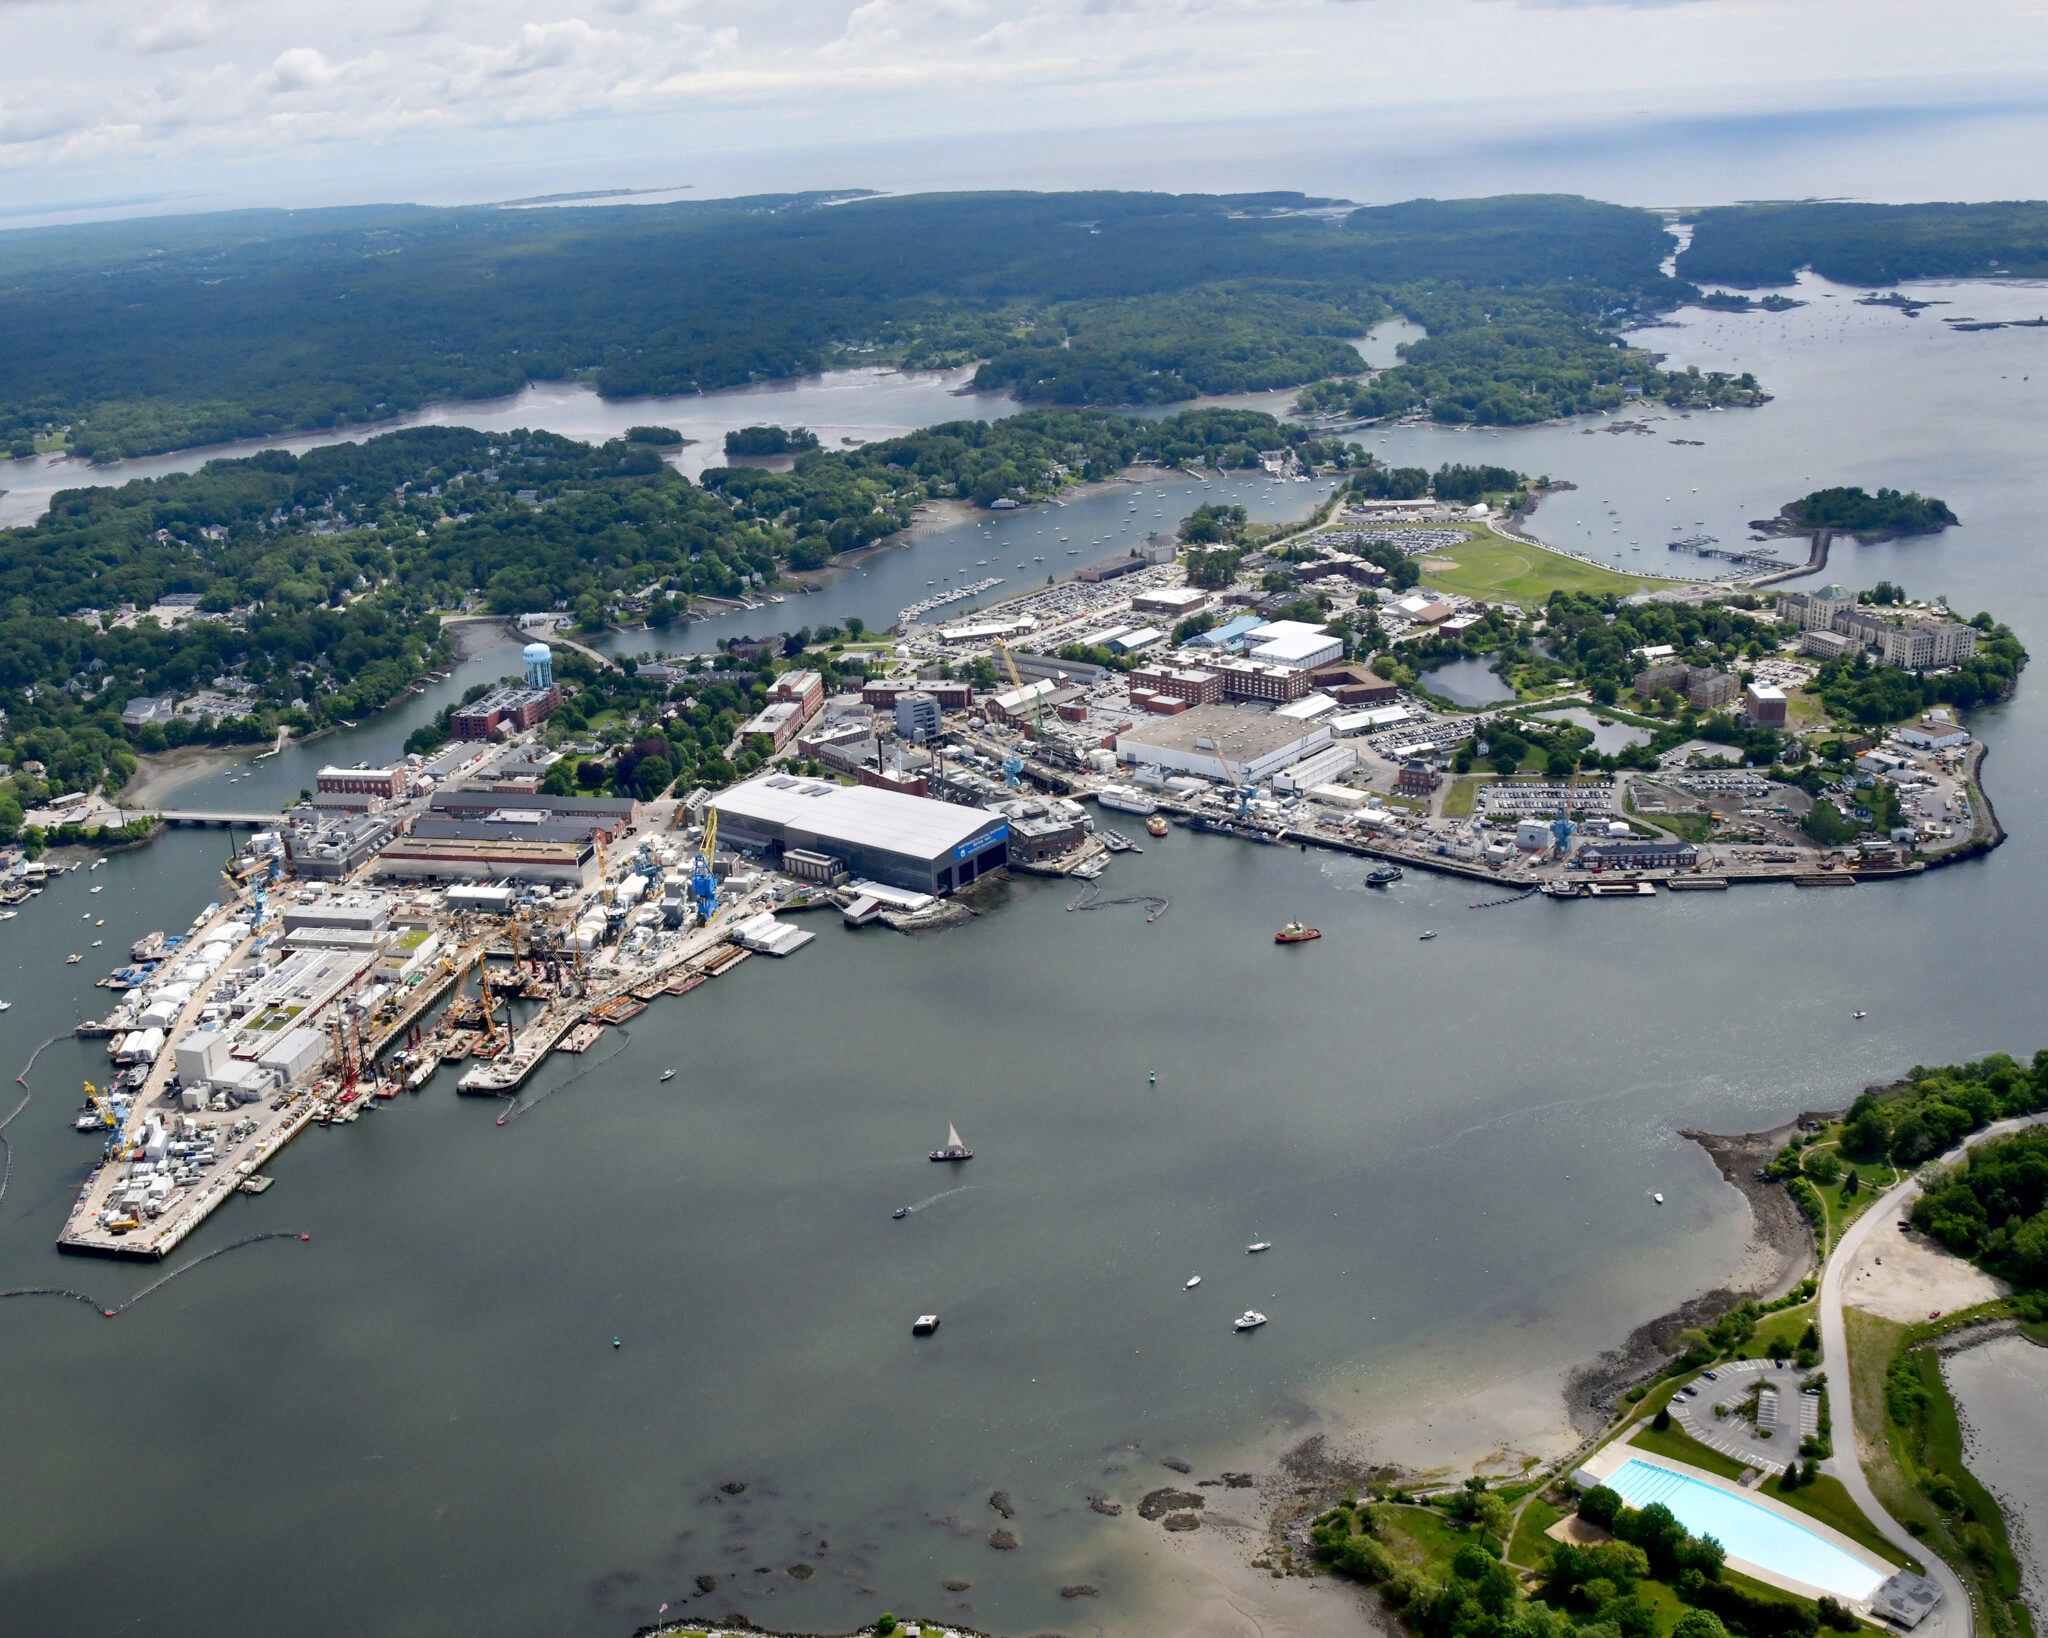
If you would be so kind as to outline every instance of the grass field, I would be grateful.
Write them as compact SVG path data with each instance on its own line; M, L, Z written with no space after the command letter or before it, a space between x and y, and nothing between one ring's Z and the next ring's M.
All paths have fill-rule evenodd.
M1446 796L1443 812L1445 817L1467 817L1473 812L1478 781L1470 777L1457 777Z
M1623 596L1675 582L1611 571L1538 548L1524 546L1487 531L1479 531L1463 545L1429 552L1429 557L1456 560L1454 569L1423 572L1423 584L1474 598L1505 598L1528 608L1540 608L1554 589Z
M1662 1431L1646 1426L1629 1441L1631 1446L1674 1460L1682 1462L1724 1478L1738 1480L1747 1469L1747 1465L1699 1443L1675 1425Z
M1507 1556L1509 1563L1532 1569L1539 1568L1547 1556L1552 1544L1543 1534L1563 1515L1539 1494L1529 1500L1518 1518Z
M1761 1487L1764 1493L1832 1527L1893 1564L1904 1563L1904 1555L1881 1535L1864 1516L1840 1481L1822 1474L1811 1485L1803 1485L1788 1493L1780 1491L1781 1477L1772 1477Z

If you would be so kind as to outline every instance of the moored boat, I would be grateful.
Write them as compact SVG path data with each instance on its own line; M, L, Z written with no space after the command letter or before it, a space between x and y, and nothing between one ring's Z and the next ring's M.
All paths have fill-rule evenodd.
M1169 832L1169 823L1162 815L1155 813L1146 819L1146 827L1149 834L1155 837L1165 837Z
M1248 1310L1234 1322L1234 1329L1240 1332L1253 1330L1268 1323L1267 1316L1255 1310Z
M1319 929L1308 927L1296 920L1290 922L1274 935L1274 943L1279 944L1290 944L1318 939L1322 936Z
M1151 796L1134 787L1111 783L1102 787L1094 793L1098 803L1102 808L1149 817L1157 811L1157 803Z

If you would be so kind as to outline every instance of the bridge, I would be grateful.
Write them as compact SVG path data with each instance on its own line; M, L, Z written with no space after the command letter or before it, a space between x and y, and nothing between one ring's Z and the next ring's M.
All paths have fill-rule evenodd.
M202 828L218 827L264 828L277 826L282 817L280 812L261 813L218 810L194 810L163 809L123 811L126 820L147 819L173 827Z

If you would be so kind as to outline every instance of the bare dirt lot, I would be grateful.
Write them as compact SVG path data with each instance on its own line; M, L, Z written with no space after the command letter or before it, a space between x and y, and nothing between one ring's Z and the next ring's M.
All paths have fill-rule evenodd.
M1897 1228L1896 1220L1877 1228L1853 1262L1846 1275L1845 1302L1895 1322L1908 1323L1928 1318L1934 1311L1949 1312L1991 1300L2008 1292L2007 1285L1947 1252L1923 1236Z

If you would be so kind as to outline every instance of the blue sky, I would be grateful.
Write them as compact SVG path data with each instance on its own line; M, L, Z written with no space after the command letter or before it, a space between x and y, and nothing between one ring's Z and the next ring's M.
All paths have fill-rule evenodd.
M804 185L1294 187L1367 199L1552 186L1651 203L1835 193L1885 198L2041 195L2048 72L2048 5L2039 0L1713 0L614 0L382 0L280 5L271 0L0 0L9 74L0 84L0 224L153 209L405 199L450 202L587 188L692 186L700 195Z

